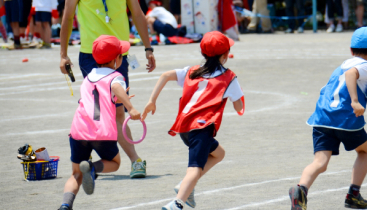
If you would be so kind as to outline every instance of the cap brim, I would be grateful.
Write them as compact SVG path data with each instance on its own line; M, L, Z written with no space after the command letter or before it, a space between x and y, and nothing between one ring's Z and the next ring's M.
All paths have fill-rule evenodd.
M129 51L130 47L130 43L127 41L120 41L120 46L121 54L123 54Z
M227 37L229 42L230 47L232 47L234 44L235 43L233 39Z

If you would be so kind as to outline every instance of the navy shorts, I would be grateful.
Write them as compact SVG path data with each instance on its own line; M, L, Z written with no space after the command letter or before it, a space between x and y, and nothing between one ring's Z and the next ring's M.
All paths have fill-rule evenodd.
M73 163L80 164L80 162L89 160L92 150L95 150L101 159L111 161L119 152L118 146L117 145L117 141L94 141L78 140L74 140L71 136L70 138L71 158L70 158Z
M21 22L20 9L19 1L17 0L14 0L10 1L5 1L6 19L7 23L9 24L13 22Z
M51 12L39 12L37 11L35 15L35 21L38 22L49 22L51 25L51 20L52 20L51 16Z
M92 55L93 54L89 54L80 52L79 57L79 65L84 78L91 72L93 68L98 68L97 64ZM118 72L122 74L125 79L126 87L129 87L128 68L127 55L123 56L123 60L121 65L117 70ZM118 107L123 105L121 102L120 104L116 104L116 107Z
M365 130L363 129L356 131L349 131L333 129L321 127L313 127L313 137L314 153L321 151L332 151L332 155L338 155L339 151L340 143L343 143L346 151L350 151L355 149L367 141L367 135Z
M180 134L181 138L185 144L189 147L189 160L188 167L199 167L203 169L206 163L210 153L211 153L216 150L219 144L218 142L213 136L214 128L215 130L214 125L211 125L203 129L195 130L185 133Z
M174 27L169 24L165 24L160 21L157 19L156 19L153 25L154 30L159 34L162 34L167 37L176 36L178 32Z

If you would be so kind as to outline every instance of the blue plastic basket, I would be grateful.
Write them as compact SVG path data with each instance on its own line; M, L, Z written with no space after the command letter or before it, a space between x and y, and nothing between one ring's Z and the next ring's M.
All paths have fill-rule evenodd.
M27 180L39 180L56 178L57 177L57 173L59 157L57 156L50 156L50 161L45 161L27 162L23 162L21 163L23 167L24 177Z

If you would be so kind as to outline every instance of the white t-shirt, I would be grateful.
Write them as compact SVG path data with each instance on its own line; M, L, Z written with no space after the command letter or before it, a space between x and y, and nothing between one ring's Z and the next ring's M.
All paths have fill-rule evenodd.
M52 10L56 10L58 5L58 1L56 0L33 0L32 5L34 8L35 6L35 11L46 12L52 12Z
M225 93L224 94L223 98L229 98L231 102L234 102L238 100L244 95L237 79L236 77L230 84ZM187 71L191 68L188 66L182 69L175 69L177 77L177 82L179 86L183 87L184 85L184 81L186 77ZM204 78L212 78L218 76L222 74L227 70L222 67L221 68L216 70L212 75L205 75Z
M88 74L87 78L92 82L95 82L108 75L114 72L115 70L108 68L95 68ZM124 90L126 90L126 83L123 76L122 75L114 78L111 83L111 97L112 101L114 101L114 97L115 95L112 90L112 85L115 83L117 83L121 85Z
M168 11L163 7L155 7L148 15L148 16L157 18L160 21L165 24L169 24L175 28L179 27L178 26L177 22L174 16Z
M359 78L357 81L357 83L360 88L364 93L365 94L367 94L366 89L367 91L367 60L365 60L359 57L353 57L353 58L346 60L341 66L342 69L349 70L349 69L354 67L358 70L359 74ZM359 63L364 62L366 63L359 64ZM358 63L359 65L357 65Z

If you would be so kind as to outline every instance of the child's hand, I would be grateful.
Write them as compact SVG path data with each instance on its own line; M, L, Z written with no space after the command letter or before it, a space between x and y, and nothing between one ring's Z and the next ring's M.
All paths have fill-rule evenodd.
M365 110L363 106L358 102L354 102L354 100L351 105L353 109L356 116L357 117L361 116L363 115Z
M148 113L151 112L152 112L152 114L153 116L156 110L156 106L155 103L154 103L150 101L149 101L145 108L143 113L142 116L142 121L144 121L147 116Z
M133 98L135 95L134 93L133 95L129 95L129 99ZM129 86L126 90L126 93L129 93L127 92L131 89L130 88Z
M139 112L134 108L132 108L129 112L129 114L132 120L140 120L141 116L140 112Z

